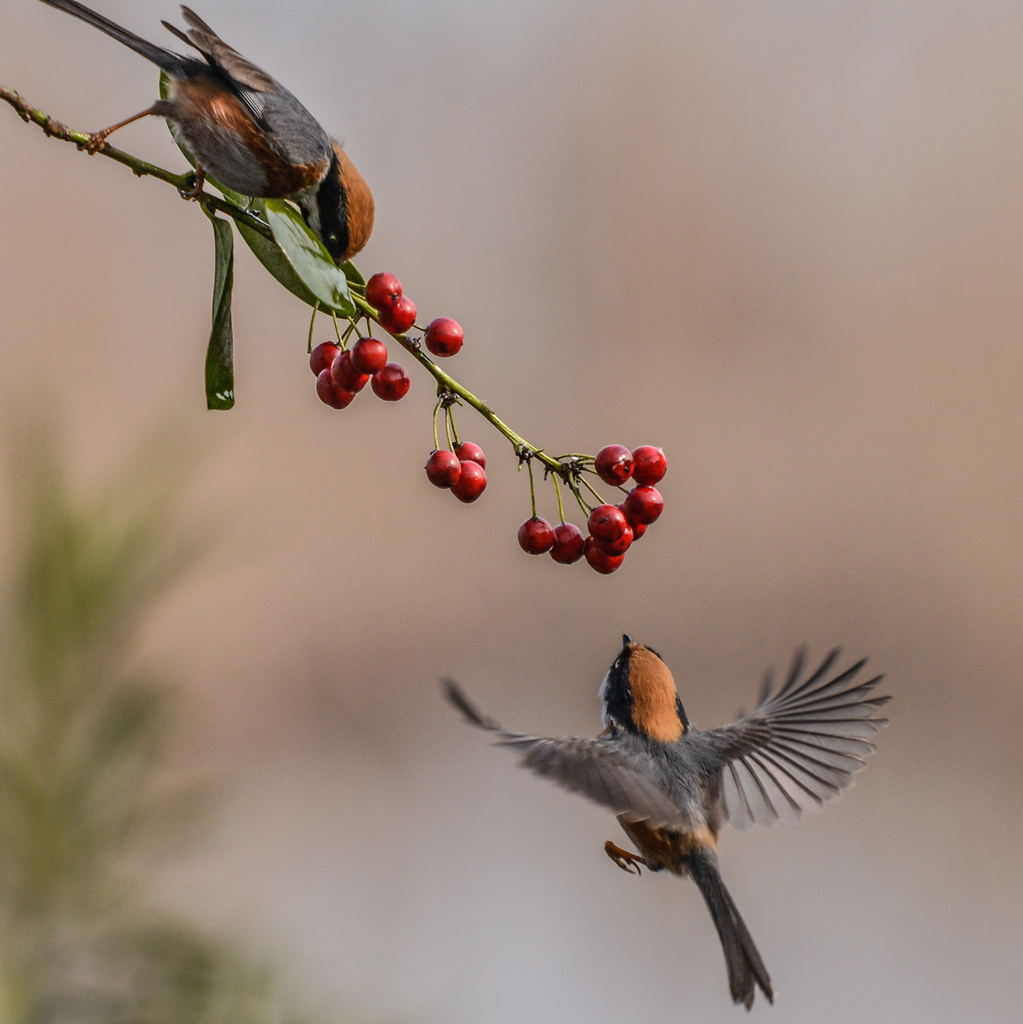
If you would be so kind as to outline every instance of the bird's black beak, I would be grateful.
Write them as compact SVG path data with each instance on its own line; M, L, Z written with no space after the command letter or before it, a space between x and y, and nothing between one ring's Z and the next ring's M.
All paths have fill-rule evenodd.
M632 638L627 634L623 634L623 646L630 646L633 642Z

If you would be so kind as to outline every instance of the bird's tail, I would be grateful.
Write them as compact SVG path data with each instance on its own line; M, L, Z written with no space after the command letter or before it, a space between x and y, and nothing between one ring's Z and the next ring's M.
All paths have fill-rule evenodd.
M756 983L769 1001L773 1002L773 990L770 978L749 932L724 884L717 866L716 858L712 851L702 851L689 858L687 863L691 876L703 895L722 943L729 979L730 990L734 1002L743 1004L749 1010L753 1003Z
M169 73L178 71L189 62L189 58L183 58L169 50L145 40L75 0L42 0L42 2L65 12L82 20L131 48Z

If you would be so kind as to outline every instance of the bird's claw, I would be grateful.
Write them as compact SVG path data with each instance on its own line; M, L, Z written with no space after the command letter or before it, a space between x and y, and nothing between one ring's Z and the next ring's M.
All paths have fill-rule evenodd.
M648 866L646 861L642 857L625 850L608 840L605 844L605 853L619 868L628 873L637 875L641 875L641 865Z

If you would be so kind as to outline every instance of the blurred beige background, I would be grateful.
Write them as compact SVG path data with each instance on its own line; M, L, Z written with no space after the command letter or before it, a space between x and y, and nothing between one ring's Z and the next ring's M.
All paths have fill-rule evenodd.
M758 1002L752 1016L793 1022L1014 1020L1023 932L1023 746L1020 742L1023 603L1023 77L1023 6L1007 2L598 2L207 0L198 9L231 43L289 85L346 145L377 194L378 227L359 267L398 273L424 317L456 316L469 340L451 369L528 438L555 451L656 443L669 453L665 517L612 578L522 555L514 531L528 512L528 487L496 435L462 415L462 430L486 446L492 467L485 499L464 508L426 483L432 388L416 367L410 397L394 408L367 397L342 414L318 404L304 355L307 315L239 246L235 299L238 407L229 414L204 412L202 371L213 248L206 220L166 188L50 140L0 109L0 402L36 395L67 428L70 459L97 473L163 410L173 409L206 449L192 506L222 532L217 554L165 606L148 634L147 660L187 683L174 755L177 770L227 779L222 819L212 840L161 882L167 900L288 960L313 1002L341 997L392 1019L479 1022L734 1021L719 946L695 887L658 877L626 878L600 850L617 828L606 814L524 775L441 704L436 679L455 674L491 713L523 729L591 734L600 728L596 689L624 630L664 652L695 722L715 726L754 701L760 672L806 641L816 656L837 642L888 674L892 723L871 766L842 802L799 826L722 837L723 872L779 988L775 1008ZM3 0L0 80L72 126L95 129L138 110L155 96L155 72L124 48L33 0ZM172 3L94 0L105 13L158 40ZM170 167L181 160L157 121L125 130L117 144Z

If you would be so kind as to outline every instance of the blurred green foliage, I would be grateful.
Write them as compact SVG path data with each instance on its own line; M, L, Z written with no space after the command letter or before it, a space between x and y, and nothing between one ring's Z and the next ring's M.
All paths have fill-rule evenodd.
M0 1024L266 1024L310 1021L285 996L275 970L252 961L242 950L145 903L145 855L172 831L173 820L193 803L188 792L158 796L154 782L171 688L139 671L132 660L139 633L157 601L198 559L205 546L175 533L186 460L167 449L167 430L155 434L97 488L75 487L62 467L59 443L35 422L20 421L12 451L8 501L8 552L3 563L0 645Z

